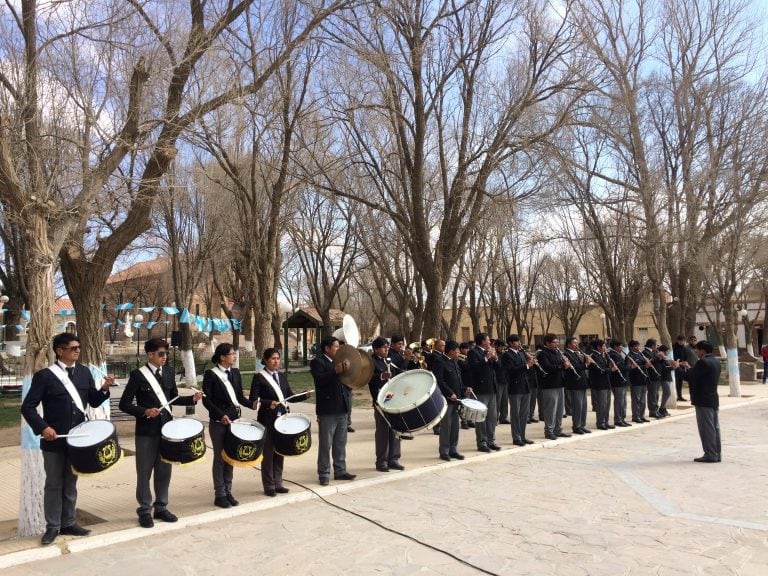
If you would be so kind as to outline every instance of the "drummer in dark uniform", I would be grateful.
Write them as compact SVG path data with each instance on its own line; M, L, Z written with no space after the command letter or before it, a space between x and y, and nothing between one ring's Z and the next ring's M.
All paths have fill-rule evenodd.
M171 405L195 405L203 395L199 390L192 395L180 397L176 386L174 369L166 364L169 345L164 339L154 338L146 341L144 346L148 364L131 372L119 405L120 410L136 418L135 436L137 481L136 498L139 505L137 511L140 527L149 528L154 526L151 510L154 506L154 518L167 522L177 522L177 517L167 509L172 465L162 460L160 454L160 445L163 425L172 420ZM155 503L149 481L154 473Z
M404 470L404 466L399 461L401 454L401 440L385 419L375 407L379 392L386 384L393 375L388 357L389 344L385 338L378 337L372 341L373 352L372 356L373 366L373 374L368 384L374 408L375 432L375 465L378 472L388 472L392 469L399 470Z
M85 421L85 406L98 407L110 397L109 388L114 381L113 377L107 375L101 388L97 389L92 375L89 369L77 363L80 352L79 338L70 332L55 335L51 344L57 359L51 366L35 373L21 407L21 413L35 434L41 436L40 443L45 473L44 510L46 530L41 540L42 545L51 544L59 534L81 536L88 535L91 531L76 524L77 476L73 474L66 441L58 436L68 434L72 428ZM41 403L43 410L42 417L36 410Z
M307 390L295 397L293 392L288 383L287 375L280 371L280 351L275 348L266 348L262 357L263 369L255 374L252 381L249 398L251 402L260 402L256 420L265 427L266 433L261 466L261 476L264 492L268 496L273 497L278 493L288 493L289 489L283 485L283 474L284 457L274 451L274 424L277 418L287 413L286 402L299 402L307 399L313 390Z
M216 348L211 361L215 367L205 371L203 379L203 403L209 413L209 432L213 448L212 472L215 498L214 505L223 508L227 508L240 504L231 493L233 477L233 466L225 461L222 456L226 434L231 423L239 418L241 413L240 405L257 410L258 400L250 401L244 396L240 372L235 366L237 359L237 352L231 343L221 343Z

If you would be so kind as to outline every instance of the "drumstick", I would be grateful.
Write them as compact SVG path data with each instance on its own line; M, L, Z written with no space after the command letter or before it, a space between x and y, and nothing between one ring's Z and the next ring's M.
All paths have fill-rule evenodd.
M79 434L72 434L58 435L58 433L56 437L57 439L62 438L73 438L88 437L89 435L90 434L81 433Z

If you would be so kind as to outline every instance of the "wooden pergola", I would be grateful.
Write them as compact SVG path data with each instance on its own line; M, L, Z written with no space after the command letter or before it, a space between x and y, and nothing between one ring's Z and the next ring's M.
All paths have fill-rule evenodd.
M319 314L315 308L308 308L301 308L293 312L282 324L284 335L283 339L284 345L283 356L286 367L289 360L288 342L289 338L289 329L297 329L297 345L299 340L302 352L302 365L307 366L309 362L308 353L310 349L308 345L308 331L313 330L313 345L320 342L325 335L331 334L342 325L344 312L334 309L329 310L332 324L330 327L325 327Z

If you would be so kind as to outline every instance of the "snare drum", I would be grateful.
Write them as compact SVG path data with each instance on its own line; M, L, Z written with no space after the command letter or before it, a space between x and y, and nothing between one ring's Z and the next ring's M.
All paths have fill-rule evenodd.
M204 456L206 449L204 438L204 427L201 421L190 418L178 418L168 422L161 428L160 454L163 461L167 463L180 464L186 464L194 462L200 459Z
M488 410L486 405L481 401L474 399L467 399L465 398L460 401L458 408L460 418L473 423L479 423L485 421Z
M434 375L426 370L412 370L396 376L387 382L381 389L377 397L376 407L387 421L392 429L399 433L411 432L432 427L438 424L446 412L447 404L445 398L438 387Z
M256 466L261 460L265 442L266 430L263 425L255 421L244 419L240 419L230 424L225 435L223 447L221 454L223 460L234 467Z
M113 423L107 420L93 420L84 422L70 430L69 435L66 439L70 461L73 473L79 475L97 474L104 471L117 463L122 455L122 451L118 443L115 427Z
M277 418L274 423L274 432L273 439L275 452L283 456L297 456L305 453L311 448L311 421L306 415L299 413L288 413Z

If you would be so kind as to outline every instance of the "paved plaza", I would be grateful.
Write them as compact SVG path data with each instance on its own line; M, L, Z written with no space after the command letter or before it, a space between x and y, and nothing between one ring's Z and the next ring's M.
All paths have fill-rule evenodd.
M41 548L38 538L0 540L0 565L4 576L108 574L116 576L160 572L164 576L219 573L294 574L411 574L600 575L654 574L763 575L768 573L768 389L756 384L743 387L744 399L722 397L723 463L702 465L691 460L702 453L691 408L684 403L670 418L648 424L555 441L544 441L542 424L531 425L533 447L512 447L509 426L499 426L497 435L504 451L486 455L475 451L473 431L462 430L460 449L468 459L446 463L437 459L437 436L425 431L403 445L404 472L376 473L373 461L373 417L370 409L355 409L355 433L349 435L348 467L359 479L320 487L315 473L315 452L286 460L286 478L291 494L264 497L257 470L236 469L233 493L243 504L228 510L214 509L209 453L202 462L174 469L169 508L181 517L178 523L143 529L136 524L134 465L131 455L103 474L79 479L79 507L95 520L91 537L59 537L52 546ZM7 527L14 523L18 502L19 448L0 449L0 473L6 485L0 497L0 521ZM132 437L121 438L124 448L132 448ZM314 407L297 405L300 410L311 411Z

